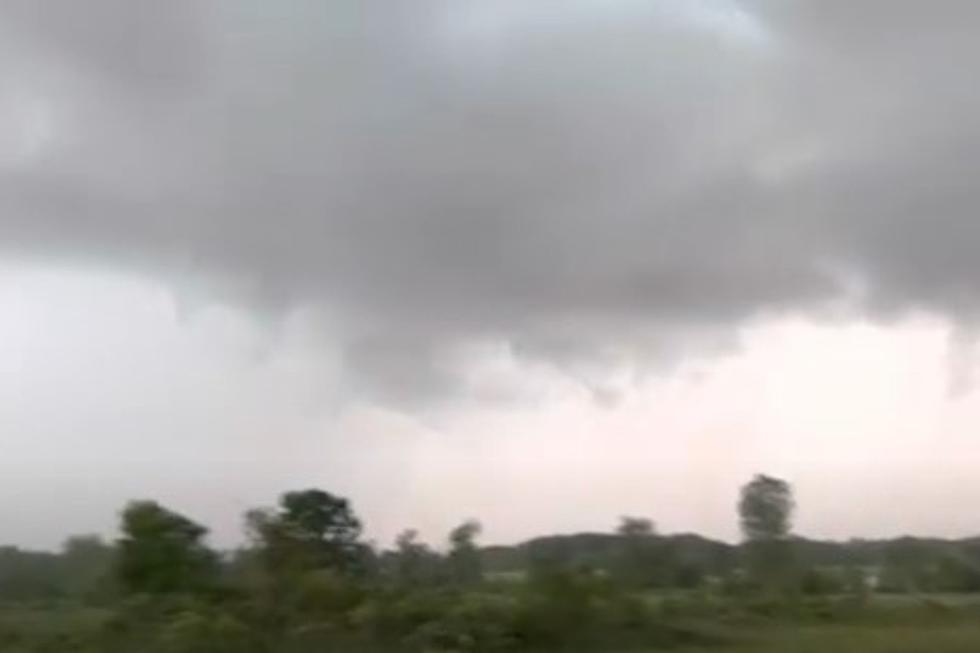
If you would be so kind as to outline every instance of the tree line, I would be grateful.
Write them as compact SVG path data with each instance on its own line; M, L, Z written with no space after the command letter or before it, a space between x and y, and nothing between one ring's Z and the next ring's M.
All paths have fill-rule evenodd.
M468 520L448 532L443 552L423 542L415 529L399 534L392 549L378 550L364 540L362 523L348 500L317 488L284 493L274 508L251 510L244 515L246 543L234 552L219 552L207 546L207 527L153 500L130 502L120 513L120 537L110 544L94 536L72 537L56 555L0 547L0 601L55 605L69 601L106 610L92 636L99 650L153 650L160 646L190 651L201 642L230 642L228 650L279 651L284 641L305 641L357 649L406 650L497 650L559 647L571 639L623 637L647 642L694 636L652 614L644 596L699 598L726 597L734 601L773 601L786 606L810 597L846 597L860 604L872 592L980 592L980 541L947 542L906 538L883 542L826 543L801 539L791 533L795 503L789 483L761 474L744 485L736 508L743 541L735 546L694 535L660 535L650 518L623 516L614 532L543 537L512 547L480 547L480 522Z

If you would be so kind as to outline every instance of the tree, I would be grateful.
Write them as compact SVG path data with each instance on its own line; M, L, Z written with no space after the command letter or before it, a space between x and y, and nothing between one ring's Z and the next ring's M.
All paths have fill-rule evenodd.
M481 524L474 520L468 520L452 530L449 535L450 548L449 557L449 564L454 579L461 583L471 583L479 581L482 577L482 566L479 551L475 543L476 538L482 530Z
M746 540L751 541L779 540L787 537L791 529L791 519L795 506L791 487L786 481L763 475L758 475L742 488L739 509L741 529Z
M337 551L351 547L357 542L363 526L354 514L348 500L317 489L309 489L303 491L289 492L283 495L280 500L282 518L291 528L297 537L324 545L324 549L333 549Z
M673 551L667 542L656 536L656 531L653 521L647 518L623 516L616 530L619 539L612 563L612 571L621 583L638 587L651 587L665 584L669 579L671 566L673 562Z
M785 480L758 474L742 488L738 507L741 529L745 539L745 550L750 571L755 578L771 589L788 581L792 565L792 549L788 538L791 530L791 520L795 505L791 487Z
M625 538L646 537L653 536L656 532L653 521L647 518L623 516L617 529L617 534Z
M936 552L925 542L909 537L902 537L887 543L884 553L884 566L882 578L882 589L894 592L915 592L929 590L931 570L936 566Z
M394 552L385 552L384 559L386 572L400 585L407 588L416 588L421 586L437 584L445 580L446 572L445 559L418 538L418 532L414 529L406 529L396 537Z
M118 556L117 573L122 586L130 591L156 594L200 590L212 582L217 568L217 556L203 544L207 529L191 520L152 501L136 501L127 505L122 514L123 537L118 541Z
M347 500L318 489L311 489L283 494L277 510L253 510L246 514L247 529L254 546L259 550L268 570L277 573L325 568L348 572L354 572L364 560L366 547L359 540L362 526Z
M60 563L65 592L75 597L95 598L108 593L110 589L110 577L115 553L113 548L96 535L71 536L63 543Z
M0 546L0 601L18 601L56 598L61 592L59 587L58 558L54 554L21 550L13 546Z

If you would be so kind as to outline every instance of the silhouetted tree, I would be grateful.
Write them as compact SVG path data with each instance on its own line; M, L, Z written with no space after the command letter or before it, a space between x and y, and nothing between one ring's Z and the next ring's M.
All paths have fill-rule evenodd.
M395 543L396 547L394 551L385 553L384 558L386 571L397 583L405 587L411 588L438 583L445 579L444 561L440 555L418 539L418 532L413 529L407 529L398 535Z
M791 531L791 519L795 506L791 487L786 481L763 475L758 475L742 488L739 506L740 526L746 541L778 540L786 538Z
M115 552L113 548L96 535L71 536L64 542L60 558L61 566L62 583L67 594L87 598L105 597L111 589L111 573Z
M46 599L55 598L62 593L59 586L58 561L57 557L51 553L26 551L10 546L0 546L0 600L8 601Z
M656 531L653 521L647 518L623 516L617 529L617 534L625 538L640 537L647 537L655 535Z
M203 544L207 529L191 520L152 501L137 501L129 503L122 514L122 537L119 541L117 567L118 577L123 587L131 592L166 593L200 590L212 582L217 568L217 557Z
M789 539L792 515L795 507L791 486L785 480L758 474L742 488L738 509L749 569L755 578L771 589L788 582L792 564L792 548Z
M482 579L482 570L480 554L475 541L482 529L480 523L474 520L468 520L452 530L449 535L450 549L448 560L454 580L461 583L470 583L477 582Z
M365 545L359 542L362 525L346 499L315 489L282 494L278 510L251 510L246 516L248 534L268 570L275 573L284 573L322 568L330 568L346 572L353 572L361 568L367 554Z
M669 581L672 552L670 545L665 541L657 537L654 523L646 518L623 516L616 530L619 542L614 552L611 570L620 583L637 587L651 587L665 584Z

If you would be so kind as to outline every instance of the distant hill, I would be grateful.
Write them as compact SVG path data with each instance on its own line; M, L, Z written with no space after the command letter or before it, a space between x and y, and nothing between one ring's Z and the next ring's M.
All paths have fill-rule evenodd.
M608 533L579 533L564 535L554 535L535 538L512 546L489 546L481 549L484 568L487 572L505 573L525 570L535 559L547 558L558 559L573 565L586 565L601 568L608 567L622 540L619 535ZM698 564L706 570L723 570L735 565L738 547L694 534L677 534L653 537L678 562Z
M796 554L801 563L813 566L872 566L885 564L889 555L902 555L902 551L924 551L933 557L946 556L980 567L980 537L954 539L903 537L888 539L858 539L841 542L796 537L794 541ZM543 557L557 559L570 564L605 568L610 565L622 540L616 533L583 533L543 536L513 545L484 546L481 551L485 571L495 573L526 571L535 559ZM653 536L675 562L696 565L708 573L718 574L737 567L742 547L694 534L685 533Z

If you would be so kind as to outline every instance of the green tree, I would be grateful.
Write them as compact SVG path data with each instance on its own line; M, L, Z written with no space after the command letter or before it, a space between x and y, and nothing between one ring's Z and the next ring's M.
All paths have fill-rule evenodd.
M448 559L452 575L455 581L462 583L474 583L482 579L482 565L479 550L475 542L482 529L481 524L474 520L467 520L452 530L449 535L450 549Z
M935 580L933 571L937 561L937 553L926 543L914 538L904 537L892 541L887 544L884 554L884 563L882 589L894 592L917 592L930 590Z
M655 525L650 519L637 517L623 516L616 530L618 541L612 562L612 572L621 584L637 587L652 587L665 584L669 579L673 553L668 543L657 537Z
M362 569L367 547L359 541L362 526L347 500L315 488L281 495L278 510L252 510L246 516L248 534L268 570L277 574L306 571L311 569L330 568L346 572L353 572Z
M114 549L97 535L70 536L63 544L60 559L64 588L69 595L86 598L105 598L111 589L111 574L115 553Z
M136 501L127 505L122 514L122 537L118 543L117 575L122 586L129 591L157 594L200 590L213 582L217 567L217 557L203 542L208 530L184 516L169 510L152 501Z
M52 553L24 551L12 546L0 546L0 600L11 601L46 599L54 598L62 593L59 581L58 557Z
M973 593L980 591L980 568L975 561L970 559L958 551L949 551L941 556L936 564L937 588L942 591L964 592Z
M784 480L763 475L758 475L742 488L739 506L740 526L746 541L776 540L784 539L789 535L791 528L791 519L795 506L791 486Z
M393 556L394 564L392 570L398 583L407 587L415 587L432 584L444 577L443 568L443 561L440 555L418 539L418 532L413 529L407 529L398 535L396 539L396 549Z
M758 474L742 488L738 508L741 529L745 540L745 548L749 569L755 579L771 589L781 586L785 588L790 578L793 563L790 537L792 516L795 506L791 487L785 480Z
M617 534L624 538L644 538L654 536L656 532L655 526L652 520L645 518L637 517L623 516L617 529Z

